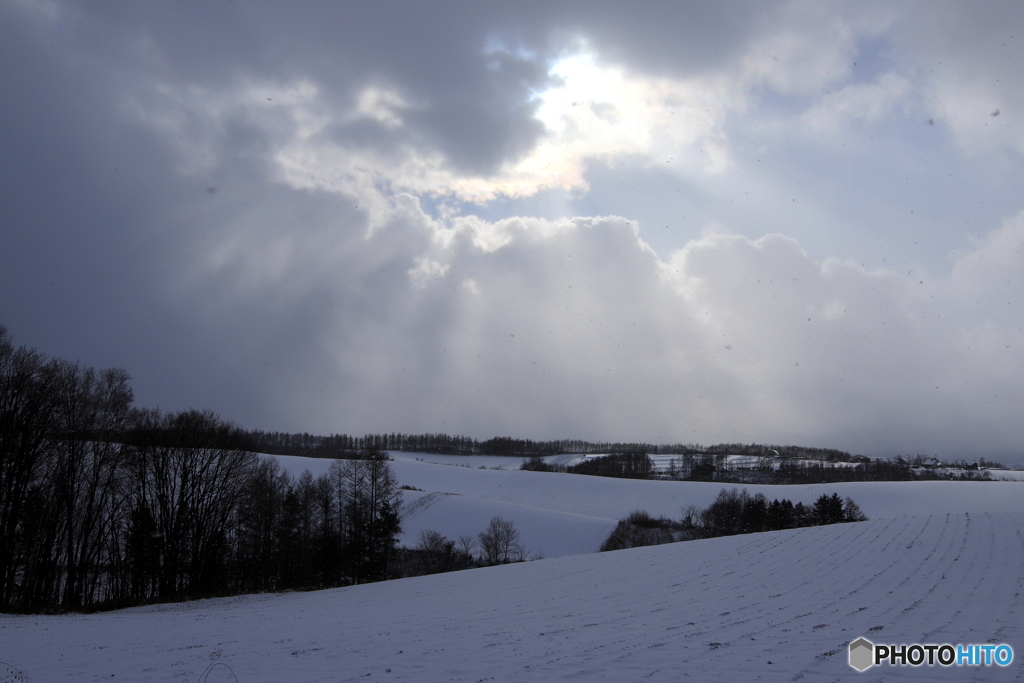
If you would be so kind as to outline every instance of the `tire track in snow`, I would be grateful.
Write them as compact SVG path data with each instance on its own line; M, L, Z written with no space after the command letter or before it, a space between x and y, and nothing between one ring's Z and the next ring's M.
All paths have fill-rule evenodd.
M457 494L448 493L432 492L420 497L416 500L404 508L402 516L403 520L412 518L428 509L437 503L445 497L453 496Z

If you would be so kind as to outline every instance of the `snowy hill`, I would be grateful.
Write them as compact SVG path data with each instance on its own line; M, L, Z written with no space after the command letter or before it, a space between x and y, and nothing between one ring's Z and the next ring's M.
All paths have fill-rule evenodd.
M734 486L720 483L633 480L517 470L523 459L486 456L450 456L394 452L392 465L400 483L424 490L405 494L407 512L403 519L403 544L414 546L421 530L432 529L456 540L462 534L474 536L485 528L494 514L514 521L526 549L549 558L596 551L619 520L638 508L657 516L679 518L681 510L691 505L707 507L722 489ZM864 482L781 486L761 485L745 486L751 494L762 492L769 500L780 498L811 505L822 494L852 497L870 519L951 513L1024 512L1024 482L927 481L923 482ZM296 475L308 467L315 475L326 471L330 461L293 457L279 457L283 467Z
M0 660L25 673L30 681L231 681L273 683L360 681L675 681L892 680L1021 680L1024 626L1024 514L971 512L877 519L869 522L737 536L600 554L592 554L311 593L252 596L148 607L86 616L0 616ZM1010 668L885 668L859 674L847 666L846 644L861 635L881 643L1010 643L1018 654ZM218 652L221 665L199 678Z

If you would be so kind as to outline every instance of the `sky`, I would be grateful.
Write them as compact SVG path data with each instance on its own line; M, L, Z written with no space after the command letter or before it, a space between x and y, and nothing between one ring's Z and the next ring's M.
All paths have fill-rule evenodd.
M123 367L130 373L138 405L169 410L204 407L245 428L316 433L428 432L666 443L792 443L876 455L1024 458L1024 7L1016 2L929 2L403 3L86 3L2 0L0 9L0 320L15 342L98 368Z

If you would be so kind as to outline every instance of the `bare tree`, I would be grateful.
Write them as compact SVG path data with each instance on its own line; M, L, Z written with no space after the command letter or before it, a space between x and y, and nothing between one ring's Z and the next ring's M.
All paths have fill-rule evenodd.
M123 448L115 440L126 428L133 398L126 371L118 369L106 370L98 374L92 369L58 359L54 364L55 429L58 442L51 474L53 516L61 555L58 560L64 571L60 603L67 609L80 609L100 599L101 573L114 562L121 551L118 535L124 497Z
M457 568L459 557L459 552L455 542L449 539L439 532L432 530L424 530L419 533L416 549L419 553L422 573L426 574L451 571Z
M234 526L234 558L235 572L243 590L276 590L281 577L279 549L282 541L280 530L284 513L285 498L290 488L290 475L285 471L281 471L277 460L272 457L260 460L252 469L243 487L243 492L239 500L236 522Z
M240 431L208 411L190 411L162 416L156 411L140 412L132 464L136 501L150 510L160 543L159 597L163 599L175 598L183 594L202 594L217 590L222 582L227 549L227 538L244 484L256 462L256 456L248 450Z
M475 555L476 539L472 536L467 534L459 535L458 544L459 552L466 558L467 562L475 562Z
M519 542L519 532L515 528L513 522L496 516L491 519L487 529L479 534L478 538L482 553L482 560L489 565L505 564L515 561L519 561L525 558L526 552Z
M52 368L43 355L25 347L14 348L4 327L0 325L0 606L9 607L19 606L28 607L33 599L26 586L34 559L33 549L47 547L39 536L40 529L38 516L47 506L40 489L52 449L52 423L54 408L52 393Z

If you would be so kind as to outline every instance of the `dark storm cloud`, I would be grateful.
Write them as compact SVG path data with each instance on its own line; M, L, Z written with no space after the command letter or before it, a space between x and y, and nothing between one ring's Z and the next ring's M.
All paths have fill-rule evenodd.
M432 3L305 3L301 10L273 3L234 3L212 2L198 5L169 3L146 6L133 3L111 3L89 8L89 15L76 17L76 46L129 72L131 63L142 70L139 79L157 78L172 82L196 84L213 89L226 87L240 78L280 79L315 78L327 102L339 108L351 106L354 90L376 84L399 88L414 105L408 119L414 130L442 149L457 167L481 170L530 146L540 132L527 103L531 91L542 86L547 76L543 65L505 53L485 59L483 53L493 18L480 6L457 3L447 7Z
M220 356L226 345L210 348L211 335L197 328L189 310L169 304L166 281L185 264L167 256L200 236L205 225L176 225L173 217L212 200L201 181L174 173L174 159L164 144L145 130L126 125L117 107L124 72L137 77L135 63L107 61L116 43L95 21L69 10L70 17L49 21L35 12L40 8L8 6L0 26L0 62L14 67L0 69L0 114L6 131L0 138L0 206L4 207L0 243L0 313L17 340L51 353L103 367L120 366L131 369L141 399L180 407L230 401L227 386L245 384L244 373L227 378ZM200 367L208 385L204 395L195 395L196 386L187 378ZM252 408L242 394L239 414Z
M401 89L413 105L407 117L410 128L440 148L457 168L479 172L527 150L541 132L529 99L547 84L547 62L581 36L598 42L612 57L637 68L669 72L709 70L734 57L766 11L759 4L662 3L625 13L617 3L546 4L434 3L303 3L301 10L276 3L172 3L142 4L126 2L87 6L58 6L59 20L39 31L55 34L57 57L78 63L88 79L108 77L127 80L117 86L148 88L156 81L195 84L214 89L227 87L241 77L275 79L314 78L333 107L349 106L356 89L377 83Z
M0 139L0 188L3 210L3 248L0 254L4 315L31 320L34 327L58 333L71 317L79 329L90 319L96 322L95 334L122 326L130 316L145 311L144 294L133 284L150 278L153 245L150 220L154 212L175 202L160 186L175 186L166 171L169 159L160 144L140 130L126 130L112 116L103 86L70 65L65 54L51 42L60 40L31 22L21 22L17 14L0 23L0 48L4 65L18 65L0 70L0 87L6 95L0 101L5 133ZM71 352L72 344L59 351ZM119 325L105 325L115 319Z

